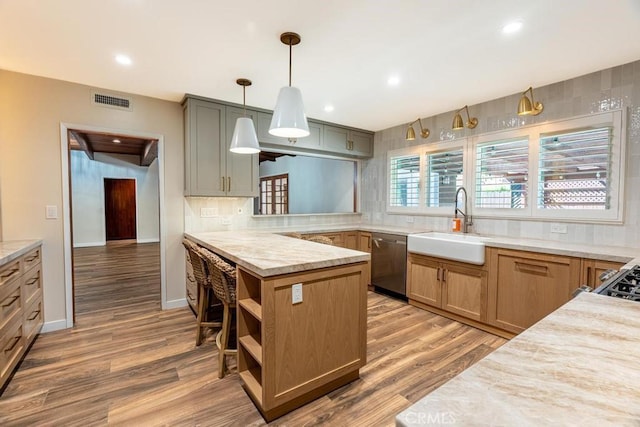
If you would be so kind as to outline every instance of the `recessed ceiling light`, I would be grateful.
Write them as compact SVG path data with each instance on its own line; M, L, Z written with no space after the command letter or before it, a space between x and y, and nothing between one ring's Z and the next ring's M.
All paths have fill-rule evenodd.
M334 106L332 105L327 105L324 107L324 111L326 112L330 112L334 111Z
M122 142L118 139L113 139L113 140L112 142L116 144L120 144Z
M399 85L400 82L400 78L397 76L391 76L391 78L390 76L387 82L389 86L395 86Z
M522 21L514 21L507 24L502 28L502 32L505 34L510 34L518 32L522 28L523 24Z
M128 66L132 64L132 61L130 57L122 54L119 54L115 56L115 58L116 62L122 65Z

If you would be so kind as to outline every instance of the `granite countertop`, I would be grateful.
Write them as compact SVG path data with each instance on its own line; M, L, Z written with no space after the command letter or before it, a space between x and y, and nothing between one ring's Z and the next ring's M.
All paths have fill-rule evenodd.
M225 257L248 270L257 274L262 277L266 277L361 262L369 261L371 256L367 253L308 241L271 233L244 230L243 231L204 232L184 233L187 238Z
M20 240L18 241L8 241L0 242L0 266L1 266L23 255L29 251L41 245L43 240Z
M396 416L397 426L408 426L449 424L464 426L538 426L555 425L605 426L640 426L640 366L637 361L640 350L640 303L589 293L581 294L483 359Z

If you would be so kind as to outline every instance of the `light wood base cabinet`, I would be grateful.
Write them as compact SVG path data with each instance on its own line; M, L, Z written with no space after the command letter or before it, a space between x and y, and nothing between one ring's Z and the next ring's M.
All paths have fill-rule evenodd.
M620 270L624 263L591 259L582 259L581 279L580 282L581 285L587 285L595 289L603 283L599 280L599 275L610 269L616 270Z
M348 265L264 278L238 267L237 291L238 305L238 372L245 389L268 422L332 390L358 378L359 370L366 362L366 310L367 290L364 273L369 263L358 263ZM292 304L292 288L294 284L302 284L303 302Z
M19 258L0 267L0 391L5 385L13 371L41 329L43 324L42 278L41 269L41 248L37 247Z
M580 285L580 273L581 259L561 256L503 249L493 249L490 253L488 313L488 321L492 325L514 333L520 333L571 299L573 291Z
M448 312L477 321L486 321L487 273L483 266L475 266L470 264L458 263L426 256L410 253L408 255L407 294L408 299Z

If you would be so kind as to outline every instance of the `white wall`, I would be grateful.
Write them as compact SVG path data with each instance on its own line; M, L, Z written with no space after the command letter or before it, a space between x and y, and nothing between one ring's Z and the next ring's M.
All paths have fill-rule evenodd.
M165 234L162 238L166 248L166 299L169 306L184 302L185 289L184 264L184 252L181 243L184 228L183 193L184 161L182 108L179 103L132 95L133 111L123 111L91 104L91 87L57 80L0 70L0 199L3 240L43 239L43 283L45 324L63 325L66 318L64 253L62 212L68 208L62 202L61 122L163 136ZM45 205L58 205L60 219L45 220Z
M159 242L159 193L158 160L154 161L149 167L138 166L139 156L101 153L95 153L94 160L89 159L84 152L72 150L70 156L70 163L72 183L73 233L73 243L75 247L104 245L106 241L104 195L104 178L128 178L136 180L137 237L138 242Z
M296 157L284 156L279 157L274 161L265 161L260 164L260 177L277 175L289 173L289 214L327 213L344 213L353 212L354 188L353 182L354 176L354 161L349 161L297 155Z

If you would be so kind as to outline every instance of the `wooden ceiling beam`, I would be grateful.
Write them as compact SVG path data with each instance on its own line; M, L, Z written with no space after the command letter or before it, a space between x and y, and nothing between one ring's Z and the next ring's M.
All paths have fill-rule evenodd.
M73 130L68 131L78 143L82 150L87 155L89 159L94 160L94 151L92 146L90 142L81 134Z
M140 166L150 166L153 161L157 158L158 152L158 140L151 140L146 143L140 155Z

